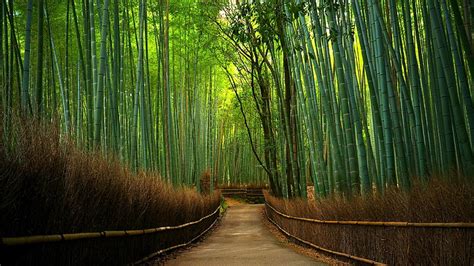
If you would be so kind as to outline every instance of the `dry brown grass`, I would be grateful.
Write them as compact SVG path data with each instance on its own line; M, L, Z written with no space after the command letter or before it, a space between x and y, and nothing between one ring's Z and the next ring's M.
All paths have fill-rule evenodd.
M294 235L320 246L333 250L390 264L403 265L411 264L450 265L472 265L474 261L474 229L422 228L407 228L393 227L319 224L290 220L269 211L269 215L281 226ZM354 197L349 200L335 197L328 199L312 201L294 200L283 200L273 197L266 193L266 198L269 203L284 213L294 216L324 220L355 221L392 221L415 222L474 222L474 185L458 181L449 182L438 179L434 179L424 186L417 182L409 192L394 188L388 189L384 195L377 195L365 197Z
M209 169L207 169L207 170L201 173L200 179L200 183L201 193L206 195L210 193L211 183L211 173Z
M166 183L162 182L158 173L142 172L135 174L124 167L116 160L106 160L101 154L82 151L66 140L60 138L58 129L54 126L25 121L16 125L15 133L0 140L0 237L6 237L51 234L151 228L168 225L176 225L199 219L213 211L219 204L221 196L217 194L203 196L191 189L175 189ZM73 243L61 244L38 245L8 249L0 247L0 263L5 262L21 264L39 263L58 264L121 264L133 261L163 247L185 242L190 239L212 223L211 218L201 224L181 230L171 231L143 237L130 237L118 239L77 241ZM0 136L4 136L2 127ZM12 149L11 143L16 143Z

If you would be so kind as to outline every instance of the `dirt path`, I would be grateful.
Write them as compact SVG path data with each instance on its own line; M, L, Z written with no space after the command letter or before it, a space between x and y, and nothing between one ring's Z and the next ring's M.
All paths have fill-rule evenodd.
M261 221L261 210L263 205L252 205L244 204L230 207L219 228L210 236L197 246L173 259L166 262L166 265L243 265L327 265L300 254L284 246L270 234Z

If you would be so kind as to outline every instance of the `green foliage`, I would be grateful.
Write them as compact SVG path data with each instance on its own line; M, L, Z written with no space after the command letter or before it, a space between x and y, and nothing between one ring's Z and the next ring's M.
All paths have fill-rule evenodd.
M467 18L460 15L458 1L415 1L411 3L392 1L381 2L370 0L338 1L276 1L243 1L229 6L228 22L224 36L241 56L229 57L241 76L234 85L241 96L252 95L253 105L243 104L246 113L260 113L260 126L266 142L261 153L265 154L265 166L271 182L273 177L275 185L270 187L275 195L302 196L306 180L312 180L316 187L315 191L318 197L340 192L345 195L372 193L375 189L383 192L386 186L393 185L409 189L412 176L427 178L430 173L447 173L453 170L461 176L472 176L472 125L472 79L468 82L465 77L474 75L466 66L471 64L472 49L458 44L466 42L466 30L453 24L453 16L458 26ZM298 122L292 125L293 115ZM299 136L297 141L292 141L293 136ZM295 151L296 157L288 156Z
M428 174L455 172L468 178L474 174L474 126L472 38L470 19L457 1L378 1L372 0L326 1L278 0L253 1L133 0L104 2L87 0L45 1L44 27L39 29L40 10L37 1L2 1L0 7L3 16L0 21L1 107L6 115L2 123L9 128L11 114L17 112L59 122L63 133L73 136L79 146L116 155L136 170L143 168L160 171L166 179L177 185L199 186L198 175L211 168L212 183L267 183L277 196L306 197L306 182L315 183L315 193L321 198L337 192L348 196L383 191L391 184L409 189L412 175L427 179Z
M218 165L224 157L230 156L231 150L219 146L229 130L240 123L239 117L219 112L218 108L228 102L227 83L218 66L223 59L219 50L226 46L214 38L217 31L214 22L223 5L212 1L170 1L169 6L169 40L164 40L165 16L164 1L129 0L125 1L110 0L110 6L100 2L83 0L45 1L46 10L43 53L44 57L42 71L38 72L37 59L38 50L37 41L38 28L36 18L40 12L36 1L31 1L31 36L28 40L32 51L24 65L27 3L7 1L7 5L2 1L2 12L12 12L15 23L11 25L8 20L2 20L0 34L6 45L2 43L1 56L15 61L2 61L2 74L13 73L0 81L8 98L2 98L1 105L6 114L12 114L22 106L35 111L32 115L47 119L57 118L63 133L74 137L78 145L86 149L97 149L113 157L117 156L136 170L143 168L160 171L166 179L180 185L197 185L198 175L205 169L212 169L213 180L226 175ZM163 77L165 69L169 75L169 131L165 131ZM166 157L171 162L173 176L167 176L165 170ZM37 80L45 88L36 94L35 82L30 80ZM166 41L169 59L167 67L163 62ZM165 135L171 140L168 154L164 143ZM36 113L36 103L40 104L45 113ZM15 84L24 84L22 93L14 88ZM240 137L228 143L246 142L245 138ZM15 37L18 43L9 42L10 34ZM22 65L28 74L22 76ZM36 73L42 73L42 77L37 78ZM4 123L8 122L10 116L6 116Z

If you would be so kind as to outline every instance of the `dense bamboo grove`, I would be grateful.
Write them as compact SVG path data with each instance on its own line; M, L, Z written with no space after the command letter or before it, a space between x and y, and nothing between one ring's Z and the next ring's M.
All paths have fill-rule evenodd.
M474 173L474 107L472 98L474 78L473 4L464 0L377 1L373 0L306 1L300 0L219 1L165 0L110 0L24 1L2 0L0 4L0 79L4 137L8 139L14 115L59 121L63 134L72 135L78 146L117 157L135 170L142 168L160 171L162 177L176 185L199 186L198 178L203 171L211 170L211 183L238 184L267 182L275 195L287 197L305 197L307 183L313 183L317 196L324 197L334 193L349 195L383 192L389 185L409 189L414 177L426 181L433 175L454 176L471 181Z
M265 139L265 160L272 190L278 195L291 196L305 196L307 180L314 183L316 193L322 197L337 191L346 195L379 192L392 185L409 188L414 177L424 180L435 174L445 175L452 172L470 181L473 174L473 78L472 5L467 1L391 1L356 0L350 1L276 1L243 1L227 8L228 23L222 25L222 35L239 53L233 57L234 66L241 75L238 82L243 87L252 91Z
M94 1L90 0L46 1L7 1L0 1L1 18L0 25L1 101L2 110L5 114L3 124L8 129L12 124L12 117L18 115L58 121L64 134L71 134L79 146L91 150L100 149L106 154L120 159L134 169L159 170L164 178L175 184L197 185L200 173L208 169L212 172L215 180L223 183L238 182L262 182L263 174L256 166L255 159L247 153L248 145L238 146L238 143L248 143L237 130L239 118L230 114L220 114L218 109L230 105L225 96L226 83L218 69L219 58L215 57L215 49L211 17L217 17L218 8L193 1L131 1ZM246 171L247 165L252 165L253 171ZM8 138L10 131L6 129L4 138Z

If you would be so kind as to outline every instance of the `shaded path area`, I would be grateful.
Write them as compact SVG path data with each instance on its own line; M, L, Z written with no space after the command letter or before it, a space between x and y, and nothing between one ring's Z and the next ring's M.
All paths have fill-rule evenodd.
M233 206L228 209L220 227L215 230L210 236L197 246L173 259L166 262L166 265L274 265L327 265L297 253L286 247L276 239L271 234L261 221L261 215L262 205L246 205Z

